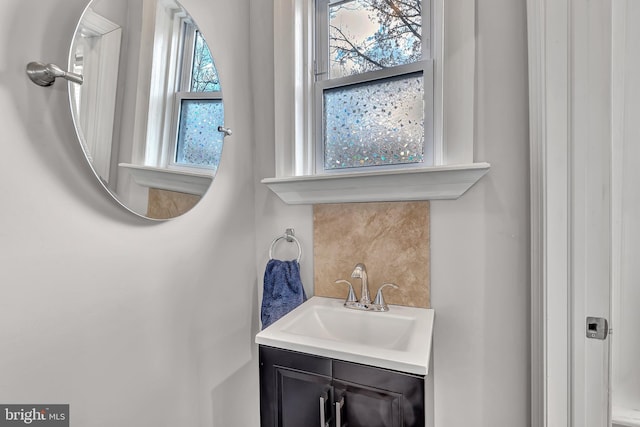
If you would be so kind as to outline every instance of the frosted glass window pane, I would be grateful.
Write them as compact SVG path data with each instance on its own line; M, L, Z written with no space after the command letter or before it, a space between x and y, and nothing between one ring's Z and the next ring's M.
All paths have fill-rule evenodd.
M333 89L324 90L324 164L325 170L383 165L392 165L424 162L424 90L422 73L415 74Z
M369 71L417 62L422 59L422 0L405 0L401 2L384 0L350 0L329 7L329 77L334 78L363 73Z
M206 167L216 169L219 163L223 145L223 133L218 131L218 126L222 125L224 121L223 105L221 100L182 100L176 159L176 163L180 164Z
M220 86L217 69L215 67L210 50L207 44L199 31L196 31L191 78L191 92L206 92L221 91Z

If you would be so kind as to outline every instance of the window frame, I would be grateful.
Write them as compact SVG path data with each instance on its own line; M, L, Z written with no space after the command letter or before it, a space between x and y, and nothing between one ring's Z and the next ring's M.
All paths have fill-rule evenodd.
M354 0L312 0L315 6L313 50L314 56L313 113L313 139L312 146L314 174L345 174L393 170L426 168L435 165L434 110L434 83L434 62L432 58L434 34L434 26L432 20L433 0L422 0L422 22L428 24L428 31L422 33L422 60L368 72L329 79L329 72L329 7L343 3L347 3ZM329 169L325 169L324 100L324 92L331 89L386 80L391 78L407 76L421 72L424 86L423 161L418 162Z
M181 163L177 162L180 126L183 100L209 100L222 102L222 91L198 92L191 92L191 85L196 35L198 29L190 19L180 18L181 31L178 43L179 48L177 57L181 63L176 65L176 76L173 94L173 101L169 100L168 104L172 103L171 114L170 136L163 145L162 149L167 160L167 169L196 172L200 170L204 172L217 171L218 165L211 166Z
M212 176L218 168L180 163L175 162L177 150L181 103L182 99L210 99L222 102L223 98L222 91L210 92L189 92L194 51L185 50L185 46L195 46L195 33L199 30L190 17L173 1L155 3L154 22L150 29L151 40L161 40L154 44L154 49L151 55L152 71L150 78L146 75L138 77L149 80L143 84L149 88L148 109L143 113L146 118L144 129L140 129L144 142L141 152L133 153L133 163L168 171ZM142 104L137 112L142 114ZM181 90L187 88L186 92Z
M273 29L274 107L274 174L270 177L262 177L261 182L288 204L302 204L445 199L457 199L489 171L491 164L477 160L474 154L476 129L476 54L477 42L476 1L470 0L432 0L432 56L434 63L434 166L417 169L408 169L355 174L315 174L311 150L313 115L313 22L315 7L313 0L274 0Z
M175 170L196 171L201 170L204 172L216 171L219 165L210 166L184 163L179 163L176 161L178 152L180 125L180 120L182 112L182 100L200 100L217 101L222 102L222 95L220 91L214 92L176 92L174 96L172 122L171 126L172 144L167 144L169 152L167 168ZM225 137L220 132L220 138ZM218 125L222 126L223 124Z
M311 150L313 119L312 110L314 68L313 41L315 3L311 0L274 0L273 29L274 102L274 171L272 177L264 177L261 181L287 203L299 204L368 201L423 200L430 198L455 199L489 170L490 164L475 160L476 110L476 48L476 0L431 0L432 48L434 83L434 167L416 170L388 171L366 174L328 174L316 175ZM410 189L399 196L396 183Z
M434 162L433 111L433 60L423 60L414 63L387 69L373 71L356 76L348 76L335 79L318 81L315 85L314 107L315 115L314 138L315 170L317 174L352 173L371 172L375 170L389 170L413 168L421 168L433 166ZM423 142L424 158L422 162L405 163L329 169L325 169L324 100L324 92L331 89L348 87L354 85L373 82L382 82L390 78L408 76L421 72L424 85L424 107Z

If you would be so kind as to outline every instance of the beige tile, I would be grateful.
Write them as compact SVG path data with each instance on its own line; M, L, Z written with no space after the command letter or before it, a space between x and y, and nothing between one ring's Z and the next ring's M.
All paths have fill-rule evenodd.
M160 219L166 219L178 216L188 211L196 205L200 199L200 196L177 192L151 188L149 190L148 209L147 216L151 218Z
M338 279L346 279L353 283L358 298L360 295L360 280L349 278L358 261L366 264L369 280L369 287L372 299L381 283L390 282L399 285L398 291L387 287L384 294L387 303L428 308L430 304L430 288L429 284L430 264L429 201L419 202L360 203L314 205L314 295L342 298L346 296L347 290L344 284L333 284Z

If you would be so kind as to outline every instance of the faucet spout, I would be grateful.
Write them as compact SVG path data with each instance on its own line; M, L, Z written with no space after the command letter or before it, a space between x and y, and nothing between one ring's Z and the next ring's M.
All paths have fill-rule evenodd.
M355 267L352 273L351 278L357 278L361 279L361 291L360 304L371 304L370 291L369 293L367 273L365 265L362 263L358 263Z

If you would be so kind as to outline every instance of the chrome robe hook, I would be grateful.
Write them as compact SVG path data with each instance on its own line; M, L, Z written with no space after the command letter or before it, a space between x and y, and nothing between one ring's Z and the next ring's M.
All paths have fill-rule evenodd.
M30 79L37 85L46 87L50 86L54 83L56 78L61 77L69 81L79 84L83 84L83 76L79 74L68 72L63 70L58 66L54 64L46 64L39 62L30 62L26 68L26 72Z

